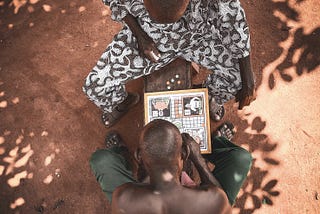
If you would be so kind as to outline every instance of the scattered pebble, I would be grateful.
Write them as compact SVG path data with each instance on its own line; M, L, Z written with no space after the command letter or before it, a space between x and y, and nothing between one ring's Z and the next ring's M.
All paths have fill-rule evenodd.
M58 178L62 177L60 176L62 175L58 172L55 172L55 176Z
M61 176L61 170L60 169L56 169L55 172L55 176L58 178L62 177Z
M44 206L40 205L41 206L36 206L34 207L35 211L40 212L38 213L43 213L44 211Z
M53 211L54 210L62 206L63 204L64 206L64 202L65 203L63 199L60 199L56 201L53 207Z
M35 211L37 211L39 213L44 213L46 206L47 208L47 203L43 200L45 199L43 199L41 204L39 205L35 205L34 207Z

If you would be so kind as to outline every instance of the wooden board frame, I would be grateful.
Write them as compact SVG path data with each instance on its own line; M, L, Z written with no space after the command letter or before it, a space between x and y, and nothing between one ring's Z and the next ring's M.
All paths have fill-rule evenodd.
M209 109L208 92L207 88L202 88L200 89L193 89L169 91L156 92L144 93L144 100L145 124L146 124L155 119L162 119L170 121L178 127L180 131L189 133L200 145L201 154L208 154L212 152L211 143L210 122Z

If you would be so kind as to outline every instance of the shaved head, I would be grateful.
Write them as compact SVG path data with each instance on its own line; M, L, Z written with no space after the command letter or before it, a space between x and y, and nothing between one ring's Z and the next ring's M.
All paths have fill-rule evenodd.
M139 146L142 157L144 161L160 163L169 164L177 160L181 156L182 138L180 132L176 126L169 122L164 120L154 120L145 126L141 134Z
M181 18L185 11L190 1L191 0L144 0L144 4L151 18L155 21L159 23L172 23L177 21Z

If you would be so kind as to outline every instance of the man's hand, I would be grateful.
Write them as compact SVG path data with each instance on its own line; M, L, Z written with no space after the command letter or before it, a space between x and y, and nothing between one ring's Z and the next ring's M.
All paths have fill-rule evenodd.
M244 106L246 106L250 105L251 102L255 100L255 93L254 84L251 84L250 86L246 83L242 85L242 89L236 94L236 102L240 102L239 103L238 109L240 110L243 109Z
M161 55L157 48L156 48L155 44L151 38L145 33L143 33L138 35L137 36L138 45L139 51L141 56L143 56L147 58L151 61L153 62L157 62L160 59Z
M135 17L134 18L131 14L127 14L123 19L124 21L129 27L133 33L133 35L137 38L138 46L139 51L141 56L148 58L149 60L153 62L157 62L160 58L161 57L160 53L156 47L154 42L140 26Z
M201 157L200 145L187 133L183 133L181 134L182 138L184 144L185 143L188 147L190 151L189 157L192 161L196 160L199 156Z
M181 135L182 137L183 143L187 145L189 147L190 153L189 157L198 171L202 184L206 185L207 184L212 184L217 186L218 187L222 188L219 182L213 175L207 165L205 160L202 156L200 150L200 146L190 135L186 133L182 133Z
M240 71L242 86L241 90L236 94L236 102L240 102L239 103L238 109L241 110L244 106L248 106L251 102L255 100L255 85L253 77L253 73L251 69L250 54L249 56L242 58L239 59L239 63Z

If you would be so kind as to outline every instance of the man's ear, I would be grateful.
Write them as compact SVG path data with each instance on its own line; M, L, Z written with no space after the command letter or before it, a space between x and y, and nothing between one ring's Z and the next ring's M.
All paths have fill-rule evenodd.
M186 161L188 158L190 154L190 150L189 146L185 143L182 144L181 156L184 161Z
M142 159L140 150L141 149L137 148L134 153L134 157L136 161L140 164L142 163Z

